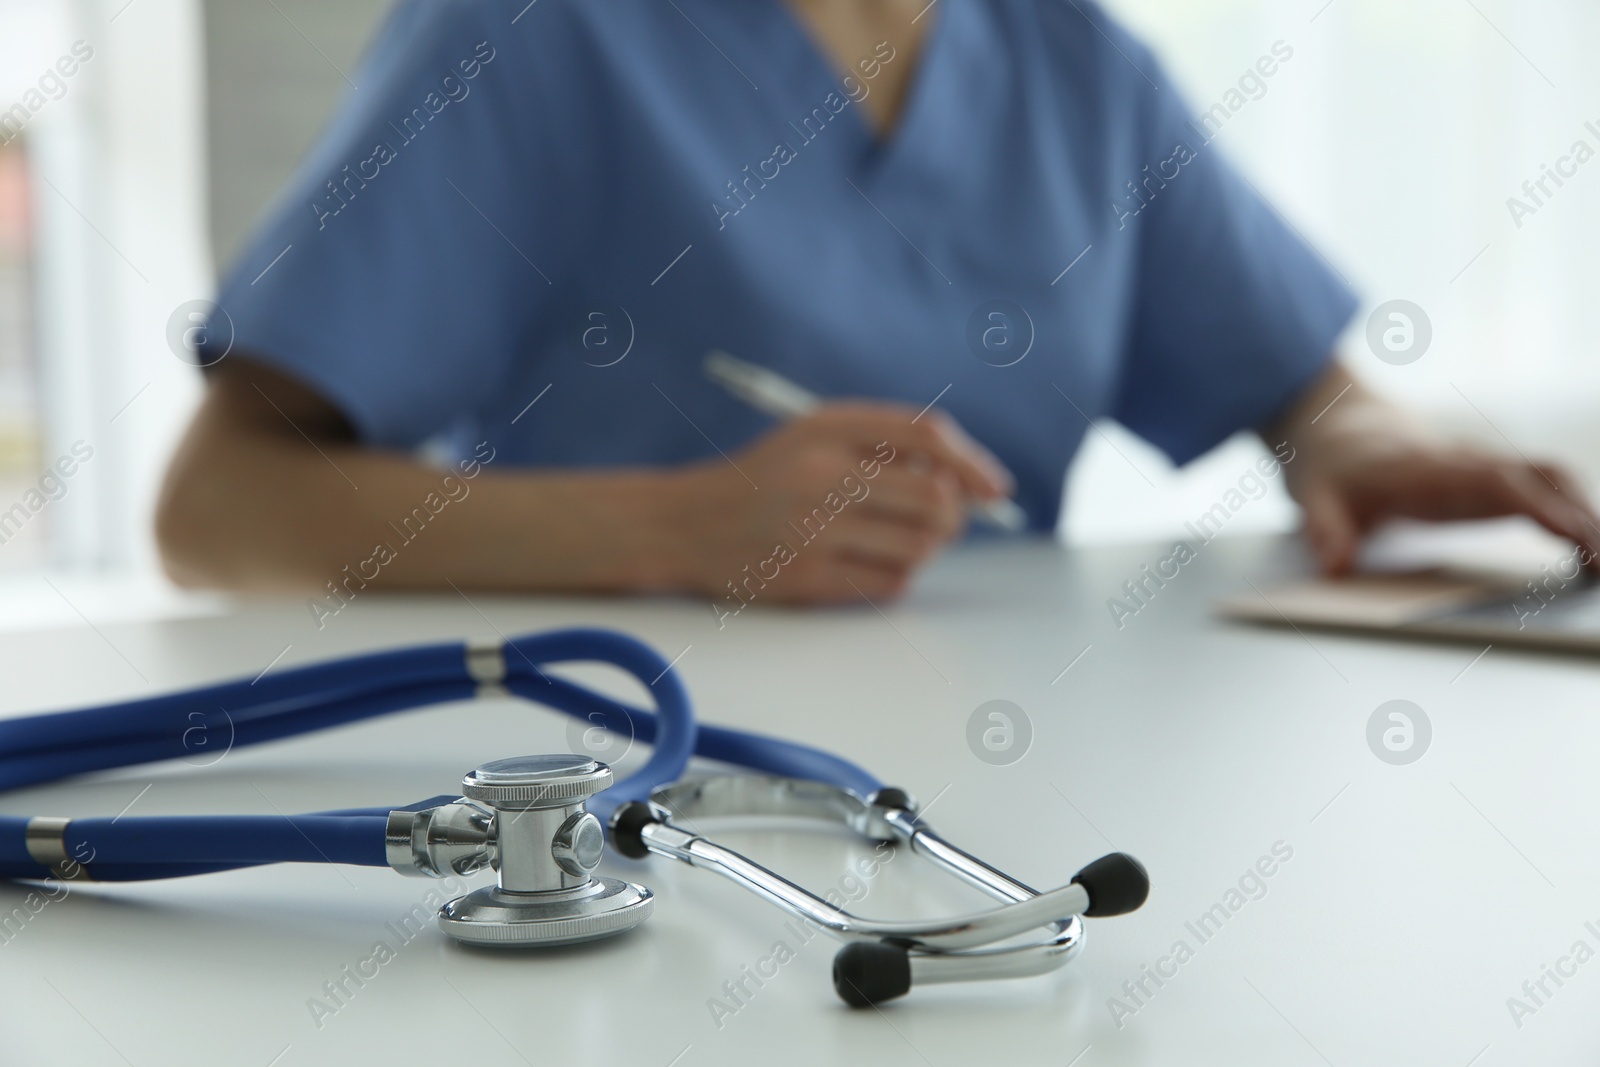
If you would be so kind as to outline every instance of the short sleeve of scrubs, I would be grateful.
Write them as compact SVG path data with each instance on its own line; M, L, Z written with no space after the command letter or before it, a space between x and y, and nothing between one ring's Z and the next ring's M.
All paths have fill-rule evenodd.
M1137 228L1140 243L1130 339L1111 415L1181 465L1240 430L1258 427L1280 412L1326 368L1336 341L1357 306L1357 298L1334 268L1307 244L1236 169L1197 123L1170 78L1149 51L1102 20L1131 58L1161 87L1147 92L1142 137L1147 166L1131 176L1112 210L1121 225Z
M453 427L463 413L481 408L502 386L517 354L553 299L555 263L565 255L567 216L552 191L564 183L561 146L548 143L538 113L506 90L511 86L555 96L546 82L563 76L555 69L522 70L515 81L494 75L517 60L497 50L484 5L468 0L401 0L356 70L338 115L302 166L218 296L234 326L235 346L308 384L343 410L365 442L411 447Z

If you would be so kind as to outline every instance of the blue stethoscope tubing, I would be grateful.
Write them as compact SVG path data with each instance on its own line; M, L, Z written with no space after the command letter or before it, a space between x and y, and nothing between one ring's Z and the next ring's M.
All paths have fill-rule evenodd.
M378 652L133 702L0 721L0 790L18 789L85 773L194 755L198 745L242 747L352 723L417 707L476 698L481 683L469 670L469 644L452 642ZM513 694L654 746L644 766L589 801L589 807L607 826L615 809L681 777L693 754L760 773L825 782L867 797L883 787L871 773L829 752L767 736L696 723L687 693L672 666L642 641L614 631L582 627L527 635L505 641L503 687ZM128 881L176 877L282 862L314 862L387 867L384 840L389 807L294 815L73 818L63 843L66 853L83 861L96 881ZM601 662L631 673L653 695L656 711L640 709L544 671L543 667L570 662ZM41 879L53 873L26 848L27 817L0 816L0 879Z

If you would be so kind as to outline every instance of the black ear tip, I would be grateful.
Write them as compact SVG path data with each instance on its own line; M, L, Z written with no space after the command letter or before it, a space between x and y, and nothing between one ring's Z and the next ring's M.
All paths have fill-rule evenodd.
M642 859L650 854L643 841L642 832L645 827L658 821L649 804L638 800L629 802L618 809L611 819L611 842L619 853L633 859Z
M871 796L870 801L873 805L885 808L912 811L915 805L913 799L905 790L895 787L884 787Z
M903 995L911 989L911 968L906 950L900 946L877 942L854 942L847 945L836 954L833 965L833 981L838 995L851 1007L868 1007Z
M1143 865L1136 859L1124 853L1112 853L1091 862L1074 876L1073 882L1082 885L1089 895L1090 905L1084 914L1090 918L1124 914L1138 909L1148 899L1150 883L1148 875Z

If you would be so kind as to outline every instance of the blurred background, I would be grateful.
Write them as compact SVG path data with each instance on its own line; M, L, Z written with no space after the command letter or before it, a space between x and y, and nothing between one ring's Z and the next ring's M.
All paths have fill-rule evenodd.
M153 498L167 458L199 395L198 371L175 358L167 339L175 310L205 296L336 105L387 0L0 0L0 627L208 610L214 600L177 594L160 578L150 533ZM1534 205L1522 188L1583 142L1600 152L1600 73L1589 52L1600 36L1600 5L1582 0L1114 0L1106 5L1154 45L1198 112L1212 111L1216 143L1364 296L1343 348L1358 375L1457 433L1509 450L1563 458L1593 483L1600 477L1600 368L1591 351L1591 302L1599 275L1600 158L1586 163ZM1174 538L1251 465L1260 447L1242 436L1180 472L1117 425L1093 432L1073 469L1061 536L1077 543ZM1431 322L1432 342L1420 359L1399 366L1377 359L1365 340L1368 313L1393 299L1413 302ZM1228 535L1290 528L1295 512L1278 487L1231 522ZM1275 48L1293 52L1267 80L1248 75ZM1514 219L1508 197L1537 208Z

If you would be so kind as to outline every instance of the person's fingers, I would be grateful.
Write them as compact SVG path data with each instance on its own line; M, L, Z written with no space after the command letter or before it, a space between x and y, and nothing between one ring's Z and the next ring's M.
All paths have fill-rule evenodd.
M826 406L807 418L843 433L857 446L886 464L900 461L903 452L922 456L955 472L967 493L986 499L1007 495L1014 489L1014 478L995 456L964 432L952 418L940 411L913 412L900 405L841 403Z
M1587 491L1577 477L1563 465L1546 461L1533 461L1530 465L1533 472L1543 478L1550 487L1576 506L1589 510L1593 510Z
M969 491L986 499L1010 495L1015 489L1015 478L997 457L968 434L954 418L941 411L929 409L914 425L921 430L926 443L921 446L927 455L953 468ZM914 439L910 447L918 448Z
M1561 491L1560 484L1536 465L1517 463L1500 466L1487 476L1485 496L1496 495L1503 512L1526 514L1555 534L1569 539L1585 549L1592 561L1596 545L1600 540L1583 505L1573 502L1570 493Z
M930 557L946 540L929 527L912 525L902 522L863 514L848 522L841 522L829 531L829 551L860 561L901 568L915 566Z
M915 471L908 465L899 469L885 468L872 486L870 493L860 504L861 512L932 530L944 540L958 535L965 526L965 509L959 481L950 473L937 468L924 472Z
M1583 547L1588 564L1593 565L1600 534L1600 528L1575 481L1559 468L1491 457L1466 451L1426 472L1426 480L1392 502L1380 518L1403 516L1430 520L1475 519L1524 514L1554 533Z
M1586 564L1590 570L1600 570L1600 518L1586 489L1578 478L1562 465L1546 462L1534 462L1533 469L1558 495L1574 509L1578 521L1585 532L1583 537L1575 539L1579 545L1588 550Z
M1324 573L1336 576L1348 573L1353 566L1360 539L1360 527L1343 499L1335 490L1327 486L1314 486L1306 489L1301 501L1306 535Z
M883 470L869 495L854 503L827 528L827 551L847 555L857 560L903 568L921 563L960 532L964 525L965 508L957 479L950 471L936 467L920 474L905 466L897 471Z

